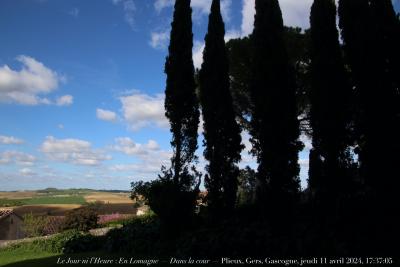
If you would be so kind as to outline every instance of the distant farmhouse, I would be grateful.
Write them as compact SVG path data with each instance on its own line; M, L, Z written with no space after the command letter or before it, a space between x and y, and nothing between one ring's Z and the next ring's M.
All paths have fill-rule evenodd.
M23 219L12 210L14 209L0 209L0 240L11 240L20 239L25 237L25 235L22 229L23 221Z

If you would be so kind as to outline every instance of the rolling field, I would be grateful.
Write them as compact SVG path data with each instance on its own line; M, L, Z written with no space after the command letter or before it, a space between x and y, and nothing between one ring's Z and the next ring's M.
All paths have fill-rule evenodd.
M51 188L49 189L33 191L9 192L0 192L0 208L5 208L9 207L14 209L16 213L22 216L25 214L30 213L38 215L46 215L59 216L64 215L67 211L81 207L83 205L98 202L99 214L109 214L113 213L128 214L135 214L137 209L133 207L134 202L129 197L129 193L125 192L111 191L113 192L91 190L87 189L74 189L60 190Z
M105 203L114 204L120 204L124 203L129 204L133 204L134 202L129 198L129 194L127 193L117 193L99 192L96 192L89 194L84 197L87 202L92 202L101 201Z
M48 197L34 197L30 198L14 199L10 199L6 198L0 199L0 207L10 207L14 206L33 205L54 204L79 204L81 205L86 203L86 202L83 196L50 196Z

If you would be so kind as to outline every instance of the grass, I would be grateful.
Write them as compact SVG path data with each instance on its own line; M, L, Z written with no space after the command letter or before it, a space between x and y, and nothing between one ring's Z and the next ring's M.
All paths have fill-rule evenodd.
M1 250L0 253L0 266L5 266L9 264L19 262L23 262L27 260L43 259L59 255L59 254L38 249L27 249L23 247L22 247L11 250ZM24 265L27 266L31 266L29 265ZM45 266L47 265L43 265L41 266Z
M35 255L29 252L25 252L25 254L13 255L6 259L7 261L2 261L2 254L0 251L0 266L15 267L42 267L65 266L83 267L86 266L108 266L106 267L115 266L167 266L165 265L171 266L168 264L155 264L150 265L138 264L117 264L119 263L111 264L99 264L101 263L93 264L95 263L90 264L80 263L75 264L69 263L65 263L69 260L72 261L76 261L89 260L89 262L91 258L101 258L101 260L105 260L109 259L118 262L122 258L129 261L132 258L137 259L151 259L146 257L134 257L133 255L121 254L122 253L114 254L110 254L106 252L102 251L92 251L94 252L89 252L73 254L52 254L38 253ZM63 260L66 262L57 264L57 261L61 262ZM184 265L178 265L183 267ZM162 262L166 263L167 261Z

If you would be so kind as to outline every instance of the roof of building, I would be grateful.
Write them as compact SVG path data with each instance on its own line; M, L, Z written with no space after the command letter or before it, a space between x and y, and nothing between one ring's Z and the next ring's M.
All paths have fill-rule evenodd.
M13 209L0 209L0 220L7 217L11 214L13 213Z
M44 233L45 235L49 235L54 234L59 232L65 219L65 216L47 216L47 223L44 228Z

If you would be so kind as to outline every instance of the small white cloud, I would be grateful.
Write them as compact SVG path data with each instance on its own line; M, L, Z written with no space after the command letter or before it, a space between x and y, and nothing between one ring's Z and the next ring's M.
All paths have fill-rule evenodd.
M192 0L191 5L193 12L192 16L194 21L195 20L200 20L205 16L209 15L211 7L212 0ZM222 0L220 5L221 9L221 13L223 17L225 22L226 22L230 21L231 17L231 8L232 0ZM165 8L168 8L173 7L175 1L171 0L156 0L154 4L154 7L158 14L159 13Z
M167 31L157 32L152 32L151 35L151 39L149 43L151 47L152 47L155 49L159 49L161 50L166 48L168 44L169 38L169 30L165 30Z
M304 0L300 1L286 0L280 0L280 4L282 11L284 21L284 25L296 27L300 27L304 29L309 28L309 19L311 7L313 0Z
M60 97L56 100L56 105L59 106L68 106L73 104L73 96L69 95L65 95Z
M194 42L193 51L193 60L194 66L196 69L200 69L203 61L203 52L205 47L205 43L204 42L196 41Z
M235 39L241 37L241 32L234 30L230 30L226 32L224 38L225 42L227 42L232 39Z
M174 4L174 0L156 0L154 3L154 7L157 12L159 13L165 8L172 7Z
M128 124L130 129L136 131L142 128L151 126L155 126L163 128L167 128L169 124L165 116L164 101L164 94L159 94L152 96L141 93L134 93L131 95L120 97L120 100L122 104L123 117Z
M24 176L33 176L37 174L32 170L29 168L23 168L19 170L19 173Z
M96 109L96 115L98 119L106 121L115 122L117 119L117 114L115 112L107 110L101 109L97 108L99 109Z
M102 162L106 160L110 160L112 158L109 156L104 154L104 152L99 150L92 150L90 142L84 140L74 139L57 139L52 136L48 136L41 146L40 151L44 153L51 160L69 163L80 165L98 165Z
M64 125L62 124L58 124L57 127L62 130L63 128L64 130Z
M244 166L248 166L248 165L252 166L256 166L257 160L251 153L252 148L253 148L252 144L250 140L251 136L248 131L242 131L241 135L242 141L243 146L244 144L244 148L241 154L241 165Z
M135 143L131 138L127 137L120 137L115 139L116 144L112 146L111 147L112 150L121 152L128 155L145 155L150 153L151 152L159 150L160 148L157 142L153 140L149 140L147 144L143 144Z
M300 141L303 142L304 146L304 149L307 150L311 150L312 148L312 141L309 137L305 135L301 135L300 137Z
M148 154L141 154L137 155L139 162L128 164L116 164L110 167L110 171L125 172L136 172L136 175L143 175L152 177L156 177L157 173L160 173L161 166L169 166L172 154L173 153L169 151L158 150L154 151L150 151Z
M135 2L134 4L133 0L112 0L112 3L115 5L121 5L124 11L124 18L127 24L133 29L135 25L135 19L134 15L136 10Z
M241 34L242 36L246 36L252 33L254 26L255 6L255 0L243 0L242 9L242 13Z
M230 21L231 19L231 9L232 1L230 0L222 0L220 6L221 10L221 14L223 18L225 23Z
M0 144L20 144L24 143L24 140L11 136L4 136L0 135Z
M79 16L80 10L77 8L75 7L73 8L67 13L73 17L77 18Z
M32 155L23 152L15 151L5 151L0 154L0 164L10 164L14 163L20 165L28 166L32 166L36 160L36 158Z
M22 70L12 70L7 64L0 68L0 102L16 103L24 105L29 105L50 104L51 101L46 98L41 97L40 95L51 93L53 91L58 88L60 82L64 82L65 78L59 75L54 71L47 67L42 63L29 56L22 55L17 57L17 61L22 63Z

